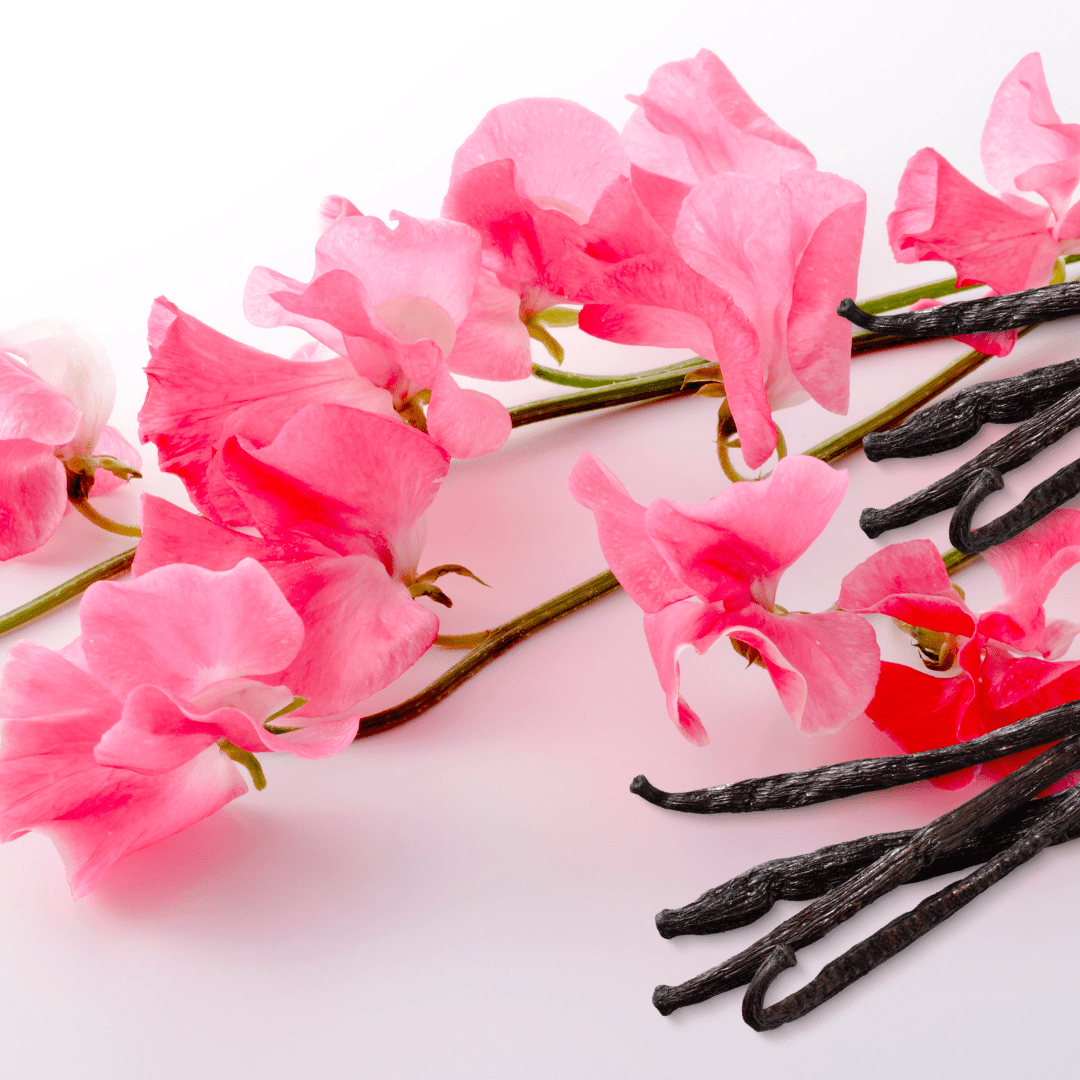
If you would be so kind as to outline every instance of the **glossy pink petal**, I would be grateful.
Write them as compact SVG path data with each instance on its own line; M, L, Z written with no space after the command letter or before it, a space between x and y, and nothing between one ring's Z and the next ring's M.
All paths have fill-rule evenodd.
M71 323L63 320L39 320L0 332L0 353L13 353L22 358L30 369L72 403L80 415L78 427L71 437L70 455L84 456L90 453L109 418L115 398L115 379L107 354L98 342Z
M458 178L477 167L501 160L513 161L518 192L541 207L561 211L582 225L588 218L602 191L617 177L629 175L629 161L616 130L607 121L574 102L559 99L533 98L521 99L492 109L456 152L451 169L451 190Z
M480 391L459 387L448 371L443 370L434 380L427 412L427 429L431 437L451 456L461 458L481 456L497 450L506 442L511 430L511 419L505 406L495 398Z
M890 545L872 555L843 578L837 606L845 611L886 614L914 626L971 637L975 630L975 617L953 588L942 558L935 545L928 539Z
M642 203L662 231L669 236L673 233L682 204L693 185L658 174L633 164L631 168L631 177L634 188Z
M585 452L577 462L570 476L570 492L578 502L592 511L595 517L601 549L610 568L632 599L646 612L656 612L670 604L690 596L691 592L673 573L645 529L646 508L636 503L612 472L592 455Z
M1057 626L1049 642L1044 643L1046 622L1043 604L1063 573L1080 561L1080 510L1058 509L1010 541L989 550L983 555L999 577L1005 593L1004 601L979 618L980 631L1024 651L1037 650L1046 654L1060 650L1063 627Z
M463 375L500 381L515 380L530 377L532 369L531 347L527 329L519 316L519 298L517 293L500 284L495 275L482 269L478 275L467 318L457 327L452 350L447 357L447 365L450 371Z
M779 577L819 536L844 497L848 475L814 458L794 454L781 460L771 475L759 482L734 484L701 506L660 499L652 503L645 516L646 532L677 577L704 599L723 602L732 610L753 602L771 607Z
M26 439L0 440L0 562L35 550L53 535L67 508L66 475L62 464L55 456L51 447Z
M641 98L629 97L640 105L646 122L637 117L622 133L633 162L652 171L690 184L720 172L740 172L773 180L787 170L816 167L814 159L804 145L777 126L750 98L723 63L710 50L702 49L694 58L662 65L652 76ZM672 141L673 137L681 143L684 159Z
M434 498L449 463L448 454L420 431L385 418L336 405L310 405L285 424L271 445L260 449L230 441L222 452L223 466L267 535L293 529L303 529L335 550L355 550L375 554L372 543L381 548L380 557L391 557L394 546L404 540ZM342 447L364 467L347 467L342 460ZM350 537L362 537L357 548Z
M145 683L189 699L209 684L222 679L270 673L284 668L296 655L304 636L303 625L265 569L253 560L245 560L229 571L217 572L186 564L162 567L125 583L99 582L89 588L81 601L82 644L91 672L120 697Z
M94 456L110 456L138 471L142 470L142 459L140 453L113 426L106 426L93 449ZM94 496L108 494L124 486L126 482L121 478L103 468L95 471L94 484L89 495Z
M26 366L10 356L0 353L0 440L30 440L47 445L51 454L54 446L66 443L74 437L82 420L81 413L68 397Z
M1003 81L994 98L981 141L982 160L987 179L991 185L1001 191L1015 194L1034 191L1045 199L1059 219L1065 215L1070 197L1080 179L1080 125L1062 123L1053 105L1038 52L1024 57Z
M589 334L622 343L691 348L704 358L720 364L729 404L738 427L743 455L750 469L763 464L776 446L776 431L762 376L760 347L755 329L728 292L716 286L677 257L657 255L631 257L615 265L590 285L585 307L579 315L579 327Z
M1009 202L990 196L960 174L937 152L927 147L914 155L909 161L900 182L895 210L888 216L887 229L894 255L899 263L938 259L953 264L961 284L984 283L1000 294L1045 285L1050 281L1059 250L1048 229L1049 211L1014 197Z
M323 714L345 711L384 687L413 665L433 643L440 627L437 616L415 601L404 585L390 578L378 560L362 555L277 565L273 571L290 603L303 619L306 630L303 645L292 662L273 677L310 701L303 711Z
M1052 662L1029 656L1016 657L1003 649L989 648L983 659L981 672L984 689L985 706L992 710L1002 710L1032 696L1071 672L1080 672L1080 660L1069 663Z

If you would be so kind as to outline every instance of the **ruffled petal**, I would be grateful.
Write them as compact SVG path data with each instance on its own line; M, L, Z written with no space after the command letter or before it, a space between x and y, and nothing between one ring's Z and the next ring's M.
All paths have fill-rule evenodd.
M187 700L218 680L267 674L284 668L296 655L304 636L303 625L265 569L255 561L247 558L229 571L217 572L191 565L177 564L158 568L128 582L97 582L88 589L81 602L82 644L91 672L121 699L139 685L152 684Z
M1006 76L994 97L982 136L981 153L986 177L990 184L1001 191L1015 194L1034 191L1045 199L1059 219L1065 215L1069 198L1080 180L1080 124L1062 124L1051 100L1039 53L1030 53Z
M612 472L591 454L585 452L577 462L570 476L570 490L575 499L594 513L601 548L608 565L630 597L646 612L655 612L678 600L688 598L692 593L673 573L647 533L645 525L646 508L635 502Z
M482 269L477 277L468 315L458 327L453 347L446 359L450 371L462 375L499 381L517 380L529 377L532 371L531 346L527 328L519 316L519 297L515 292L500 284L495 275Z
M895 209L888 217L887 229L894 256L900 262L940 260L952 263L961 284L985 283L1001 294L1048 284L1060 249L1048 229L1049 212L1015 197L1009 202L991 196L966 179L935 151L926 147L911 158L901 179Z
M511 419L505 406L495 398L480 391L459 387L448 371L443 370L433 382L427 414L427 429L431 437L452 457L464 458L481 456L498 450L506 441L511 431Z
M723 63L710 50L702 49L694 58L663 65L651 75L646 92L637 99L647 124L637 120L622 133L633 161L647 169L686 182L704 179L716 173L730 171L773 179L786 170L816 167L814 157L801 142L784 132L750 98ZM691 178L670 141L673 136L682 143L686 161L694 171Z
M730 608L740 608L752 601L772 605L778 576L800 556L820 534L842 500L847 486L847 473L803 454L783 458L769 477L758 482L734 484L703 505L684 504L662 499L652 502L645 515L647 533L676 576L706 600L723 602Z
M55 531L67 507L66 473L62 464L53 453L52 447L26 439L0 440L0 560L5 560L35 550L47 541Z
M67 443L74 437L82 421L82 414L69 398L32 370L12 357L0 354L0 440L30 440L47 445L51 453L54 446Z

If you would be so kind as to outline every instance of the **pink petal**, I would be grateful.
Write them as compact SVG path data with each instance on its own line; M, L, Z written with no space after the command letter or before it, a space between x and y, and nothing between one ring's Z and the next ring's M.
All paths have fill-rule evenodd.
M525 325L519 316L519 298L517 293L500 284L495 275L482 269L477 277L468 315L458 327L452 348L447 357L447 365L450 371L463 375L500 381L523 379L531 375L532 367L530 339Z
M355 215L343 217L323 232L316 245L316 277L333 270L345 270L361 281L373 305L408 297L425 298L435 303L447 313L456 327L468 314L476 277L481 265L481 237L466 225L446 220L423 220L395 212L390 216L398 220L397 228L391 229L376 217Z
M93 450L94 456L109 456L139 471L142 469L142 459L137 449L127 442L117 429L107 425L103 430ZM100 469L95 472L94 484L90 492L91 496L108 494L124 486L126 481L104 469Z
M30 369L74 404L80 415L79 428L69 437L72 441L71 454L83 456L91 452L110 416L115 398L115 379L107 354L99 343L70 322L52 319L34 321L0 333L0 353L13 353L22 358Z
M631 177L634 189L649 213L664 233L669 236L673 233L682 204L692 185L650 171L635 164L631 166Z
M207 472L214 455L226 438L237 433L262 444L272 441L287 419L311 401L331 401L396 418L390 396L359 376L345 359L311 362L285 360L238 343L184 313L161 298L154 303L150 319L151 362L147 370L149 392L139 416L141 441L152 441L158 448L160 466L180 476L198 508L216 519L251 523L235 494L213 497Z
M80 606L83 648L91 671L121 698L142 683L156 686L189 699L209 684L222 679L265 674L283 669L299 651L304 632L303 625L265 569L248 558L229 571L217 572L184 563L162 567L125 582L97 582L86 591Z
M579 327L587 333L623 343L692 348L709 361L720 363L728 401L738 427L743 455L750 469L762 465L776 446L776 431L763 381L757 335L749 320L728 294L675 257L659 255L630 257L615 265L591 285L584 310L579 314Z
M574 218L577 211L579 223L587 219L602 191L617 177L629 175L629 163L616 130L605 120L574 102L559 99L527 98L493 108L456 152L451 169L451 184L468 171L491 162L508 159L514 163L518 191L540 205L561 210Z
M54 446L66 443L75 436L83 416L70 399L26 366L10 356L0 353L0 440L31 440L46 445L51 453Z
M677 577L701 596L737 609L753 601L772 605L778 577L809 547L826 525L844 497L848 476L815 458L795 455L782 459L770 476L761 481L734 484L703 505L684 504L662 499L654 501L645 514L648 535Z
M1050 213L1015 197L1009 202L990 196L956 171L939 153L926 147L910 159L900 182L896 205L887 222L888 234L895 258L901 262L940 260L953 264L961 284L984 283L1000 294L1048 284L1059 249L1047 227Z
M264 267L256 267L251 272L245 286L243 305L245 317L255 326L268 328L286 325L299 327L338 355L346 355L346 346L342 332L321 319L301 314L293 310L294 304L286 308L281 301L289 297L294 299L303 295L308 286L304 283Z
M570 476L570 491L577 501L592 511L595 516L601 549L609 566L631 598L646 612L656 612L670 604L690 596L690 590L673 574L645 529L646 508L632 500L625 488L611 472L593 455L585 452L577 462Z
M644 167L685 182L704 179L716 173L730 171L774 179L786 170L816 167L814 159L804 145L777 126L750 98L723 63L710 50L702 49L694 58L662 65L651 77L643 96L629 99L640 104L648 124L636 122L623 131L632 161ZM678 137L695 176L688 176L684 168L667 172L667 162L677 166L669 137Z
M787 324L787 344L790 367L796 378L815 400L834 413L847 413L849 397L850 329L836 313L836 306L843 298L856 295L866 209L866 195L857 185L828 174L806 170L785 174L782 181L792 193L794 208L813 224L813 232L797 263Z
M300 759L316 759L334 755L343 751L355 741L360 721L360 716L352 711L343 715L323 718L312 718L290 714L287 723L283 721L284 726L295 728L281 735L274 735L264 729L259 735L269 749L287 753Z
M27 439L0 440L0 560L6 560L37 549L51 537L63 516L67 506L66 474L63 466L50 447Z
M270 446L260 449L230 440L222 451L223 468L268 534L300 527L335 550L373 553L372 543L386 554L408 537L415 524L433 500L449 463L448 454L418 430L372 414L336 405L310 405L286 423ZM344 467L343 447L351 459L365 463L363 468Z
M321 203L318 212L320 231L324 230L339 219L350 216L363 216L351 201L340 195L331 195L324 198Z
M427 429L432 438L451 456L461 458L481 456L497 450L506 442L511 430L511 421L507 408L496 399L479 391L459 387L450 374L444 370L434 381L427 413Z
M969 637L976 631L973 615L954 590L940 554L930 540L916 540L891 545L872 555L844 577L837 606L845 611L886 614L915 626Z
M1052 641L1044 643L1042 639L1046 628L1043 604L1063 573L1080 560L1080 510L1058 509L1013 539L984 553L986 560L998 575L1005 593L1005 601L980 617L980 631L1023 650L1052 651L1060 646L1060 626Z
M984 691L985 705L992 710L1006 709L1035 694L1069 673L1080 673L1080 661L1068 663L1055 663L1033 657L1017 657L1003 649L990 648L983 659L981 674Z
M732 636L758 649L787 712L798 729L809 735L835 732L862 714L874 696L881 660L873 628L861 617L840 612L798 613L776 616L755 605L725 616L724 636Z
M273 570L288 599L304 621L306 631L303 645L293 661L274 677L310 701L303 712L333 713L347 710L399 677L432 645L438 632L438 617L415 601L405 586L391 579L377 560L357 554L344 558L325 558L302 564L281 564ZM282 726L291 726L285 717Z
M1069 198L1080 179L1080 124L1062 124L1052 102L1038 53L1029 53L1004 79L994 98L982 137L981 152L987 181L1000 191L1012 193L1035 191L1047 201L1059 219L1065 215Z

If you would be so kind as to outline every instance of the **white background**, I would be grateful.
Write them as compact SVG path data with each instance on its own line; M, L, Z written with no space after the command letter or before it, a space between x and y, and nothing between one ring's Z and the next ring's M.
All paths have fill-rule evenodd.
M703 751L683 741L666 718L633 603L618 593L514 649L422 719L327 761L267 760L268 789L117 865L93 896L73 904L52 845L32 835L0 851L0 1048L6 1078L352 1077L397 1078L817 1077L1011 1075L1073 1065L1080 852L1048 851L927 938L804 1021L764 1036L742 1026L739 991L662 1019L648 1001L655 983L680 981L722 961L796 908L783 903L761 924L715 938L661 940L651 918L762 860L875 831L918 825L967 796L922 785L805 810L725 819L671 815L630 796L626 785L639 772L674 790L887 751L889 743L862 720L838 735L807 740L793 730L766 676L724 647L684 663L686 693L713 735ZM490 106L524 95L572 97L621 126L655 66L711 47L773 119L812 148L820 165L863 184L870 198L861 296L945 275L947 267L894 265L883 228L906 157L930 144L979 183L978 139L996 84L1027 51L1040 50L1062 119L1080 122L1076 6L1064 4L578 2L571 4L220 3L3 5L0 77L0 327L52 314L76 319L107 345L122 384L113 421L134 440L149 302L160 293L222 331L285 356L301 336L248 328L239 310L243 284L253 264L308 277L319 198L344 193L367 213L437 216L453 152ZM465 562L494 588L454 580L444 631L465 633L508 618L604 568L589 515L568 497L565 477L582 450L596 451L643 503L660 496L703 502L724 484L710 447L715 402L686 399L522 429L493 457L455 464L431 513L426 563ZM885 542L926 534L945 547L945 517L869 542L855 527L860 508L896 500L970 455L970 447L927 463L850 463L850 493L828 530L780 586L787 608L827 608L845 571ZM4 611L127 545L71 514L44 549L0 567L0 604ZM856 360L851 419L867 414L964 350L947 342ZM909 885L801 955L772 993L792 991L835 955L931 891ZM1040 329L984 374L1004 375L1075 356L1075 320ZM626 370L659 364L658 350L621 350L563 331L570 369ZM101 502L104 513L134 522L139 489L184 501L180 483L155 471L150 447L145 480ZM844 422L805 405L779 418L793 450L807 447ZM1080 452L1080 431L1045 460L1012 474L997 509ZM58 648L78 633L72 606L29 627L25 635ZM371 711L406 696L454 659L439 653L370 703ZM977 566L960 578L975 609L999 599L993 574ZM1080 618L1080 570L1052 595L1050 615ZM552 393L532 380L500 389L508 404Z

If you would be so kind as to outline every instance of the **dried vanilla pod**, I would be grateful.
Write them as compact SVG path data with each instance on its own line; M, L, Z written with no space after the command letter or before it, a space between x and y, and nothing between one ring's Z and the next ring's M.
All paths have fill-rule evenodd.
M747 925L767 914L777 900L807 901L825 894L893 848L909 843L916 830L903 830L889 833L877 834L824 847L810 853L767 861L705 892L696 900L678 909L664 909L656 915L657 930L664 937L714 934ZM1048 809L1065 797L1061 794L1030 801L970 838L951 853L934 861L910 879L917 882L982 864L1017 841ZM1080 819L1051 843L1060 843L1080 837Z
M914 753L855 760L804 771L781 774L686 792L664 792L653 785L641 774L630 785L631 792L662 808L697 814L742 813L800 807L932 778L1080 733L1080 701L1072 701L970 740L946 747Z
M1059 842L1080 823L1080 789L1074 788L1064 794L1057 804L1044 808L1037 821L1013 844L990 859L981 867L961 880L950 884L825 966L814 979L800 990L768 1008L764 1007L764 995L779 972L796 964L796 956L790 946L782 945L772 951L751 981L744 997L743 1016L746 1023L757 1031L771 1030L805 1015L902 950L968 904L977 896L1046 847Z
M860 309L852 298L843 299L836 313L865 330L915 341L969 334L1016 329L1073 315L1080 314L1080 282L1066 282L1020 292L950 303L937 307L895 315L879 316L870 315Z
M914 414L899 427L866 435L863 440L863 450L870 461L926 456L959 446L975 435L984 423L1017 423L1032 417L1080 385L1080 358L1039 368L1018 376L979 384L965 389Z
M676 986L659 985L653 993L653 1005L664 1015L751 982L765 963L771 961L779 945L793 951L818 940L869 903L913 878L932 862L959 849L970 837L986 830L991 824L1030 800L1036 793L1080 767L1080 736L1070 736L960 806L914 832L909 842L890 850L871 864L811 903L753 944L722 964Z
M913 523L937 512L957 506L979 474L991 468L1003 473L1029 461L1044 449L1057 441L1080 423L1080 387L1023 423L958 469L920 491L884 509L866 508L860 516L860 526L868 537L875 538L886 531Z

